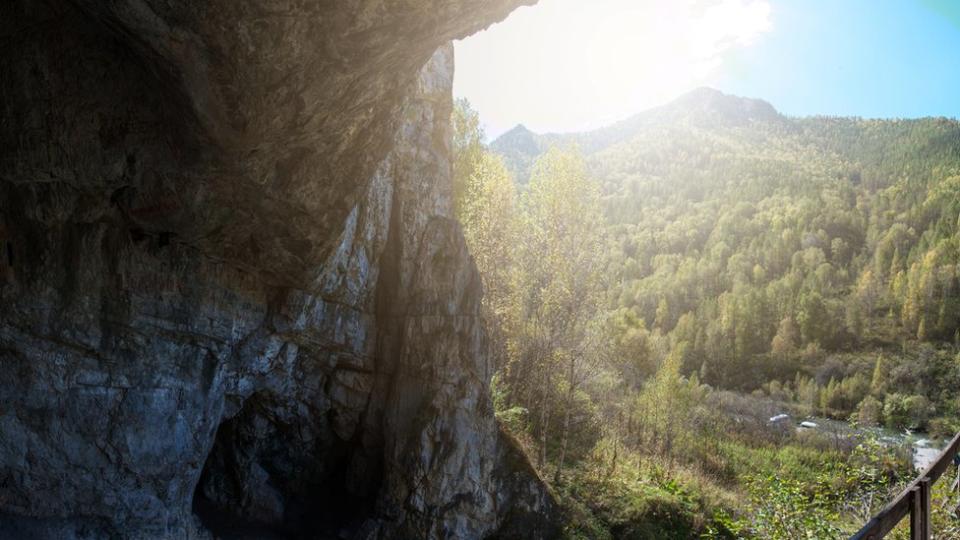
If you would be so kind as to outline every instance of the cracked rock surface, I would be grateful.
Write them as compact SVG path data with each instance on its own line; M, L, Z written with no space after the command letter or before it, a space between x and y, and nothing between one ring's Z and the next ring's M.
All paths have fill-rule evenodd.
M480 280L452 214L449 151L453 56L448 42L502 18L524 0L206 1L168 0L11 0L0 6L0 381L0 538L272 538L426 538L551 537L555 508L547 489L495 423L487 385L492 371L479 313Z

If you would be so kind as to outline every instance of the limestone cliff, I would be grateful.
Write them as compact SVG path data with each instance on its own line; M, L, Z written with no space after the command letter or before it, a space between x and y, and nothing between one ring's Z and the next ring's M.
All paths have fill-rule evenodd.
M479 538L494 536L550 537L553 506L549 494L497 428L488 394L490 364L478 311L481 283L451 212L448 124L453 62L448 42L505 16L518 0L317 1L13 0L0 7L0 297L0 538L179 538L238 535L241 531L329 538Z

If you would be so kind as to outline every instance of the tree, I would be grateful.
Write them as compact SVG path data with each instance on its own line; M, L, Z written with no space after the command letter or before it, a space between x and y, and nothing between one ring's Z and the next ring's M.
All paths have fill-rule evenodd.
M822 296L819 292L808 292L800 297L800 307L797 319L804 342L818 342L822 344L826 341L831 331L831 320Z
M920 395L913 395L908 397L904 401L904 405L906 409L910 423L908 427L915 428L923 428L930 417L935 411L935 407L926 396Z
M504 364L506 353L506 340L505 333L509 315L512 273L514 265L514 247L517 236L517 197L514 183L500 157L483 151L475 162L461 205L460 216L465 238L476 263L484 285L483 308L494 347L496 363L498 368Z
M664 456L672 457L675 445L695 443L703 433L697 433L698 424L697 417L705 396L705 389L700 383L696 372L689 378L684 378L681 374L681 367L689 346L687 342L679 342L673 347L652 379L647 382L635 401L635 409L640 419L643 432L643 439L650 449Z
M575 405L576 394L584 382L594 375L598 366L607 361L607 354L609 350L610 336L606 331L609 327L598 315L589 324L583 340L572 349L559 352L564 356L565 379L563 382L566 392L563 404L563 422L561 430L561 445L554 477L554 483L560 482L567 454L570 439L571 419Z
M452 134L453 191L455 214L460 217L471 177L477 164L485 153L485 149L483 143L484 133L480 124L479 115L465 98L459 98L455 101L451 116Z
M868 316L872 314L876 306L879 296L879 286L872 270L866 269L861 275L856 287L855 297L863 314Z
M840 386L834 378L831 378L826 386L822 390L820 397L820 409L822 415L829 416L834 416L836 411L841 408L842 395Z
M902 429L909 426L910 422L910 413L906 401L907 397L899 393L893 393L885 396L884 403L883 414L887 427L895 429Z
M782 360L786 359L795 353L799 343L800 333L798 328L792 317L787 316L780 321L777 332L771 343L771 352Z
M528 384L526 399L537 404L540 419L539 424L541 453L538 460L541 467L545 464L550 406L556 386L555 374L559 372L563 381L564 394L559 403L562 413L561 448L565 448L569 434L570 416L577 387L582 381L584 366L592 364L591 351L583 348L591 321L598 309L603 288L601 280L602 220L598 186L587 177L584 163L577 151L552 149L536 161L527 191L522 200L521 232L517 246L517 264L513 274L512 327L518 330L511 335L511 360L513 377L536 382L532 387Z
M668 301L667 301L666 297L662 297L659 302L656 310L654 326L661 329L662 332L670 331L672 318Z
M656 361L650 343L650 336L642 320L635 316L631 310L619 309L608 318L608 323L611 327L608 332L611 337L613 348L611 354L612 362L618 371L622 380L629 388L639 390L643 382L656 372Z
M871 395L878 398L883 396L886 392L887 388L887 381L888 375L886 367L884 363L884 359L883 355L879 355L875 363L871 380L870 389Z
M883 404L876 398L872 396L868 396L862 400L858 406L857 415L857 422L863 426L872 427L880 425L882 421Z

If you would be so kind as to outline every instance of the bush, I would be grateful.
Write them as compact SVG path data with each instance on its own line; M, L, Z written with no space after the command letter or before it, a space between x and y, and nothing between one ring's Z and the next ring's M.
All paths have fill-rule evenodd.
M793 540L801 538L813 538L820 539L841 538L844 534L835 524L839 519L826 493L818 489L810 494L808 485L800 482L775 476L751 478L748 485L751 501L748 517L742 521L743 529L753 536L771 540Z
M925 396L917 395L906 396L898 393L886 395L883 411L887 426L894 429L902 429L906 428L917 429L923 428L935 410L931 402Z
M861 425L871 427L882 424L883 405L880 401L872 396L868 396L862 400L858 406L857 415L857 422Z

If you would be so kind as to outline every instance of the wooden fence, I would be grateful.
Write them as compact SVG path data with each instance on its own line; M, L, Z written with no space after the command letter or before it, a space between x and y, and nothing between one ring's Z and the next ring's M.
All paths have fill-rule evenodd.
M924 471L854 535L849 540L879 540L883 538L906 517L910 517L911 540L929 540L931 536L930 512L931 508L931 487L943 474L954 460L960 451L960 433L958 433L932 464Z

